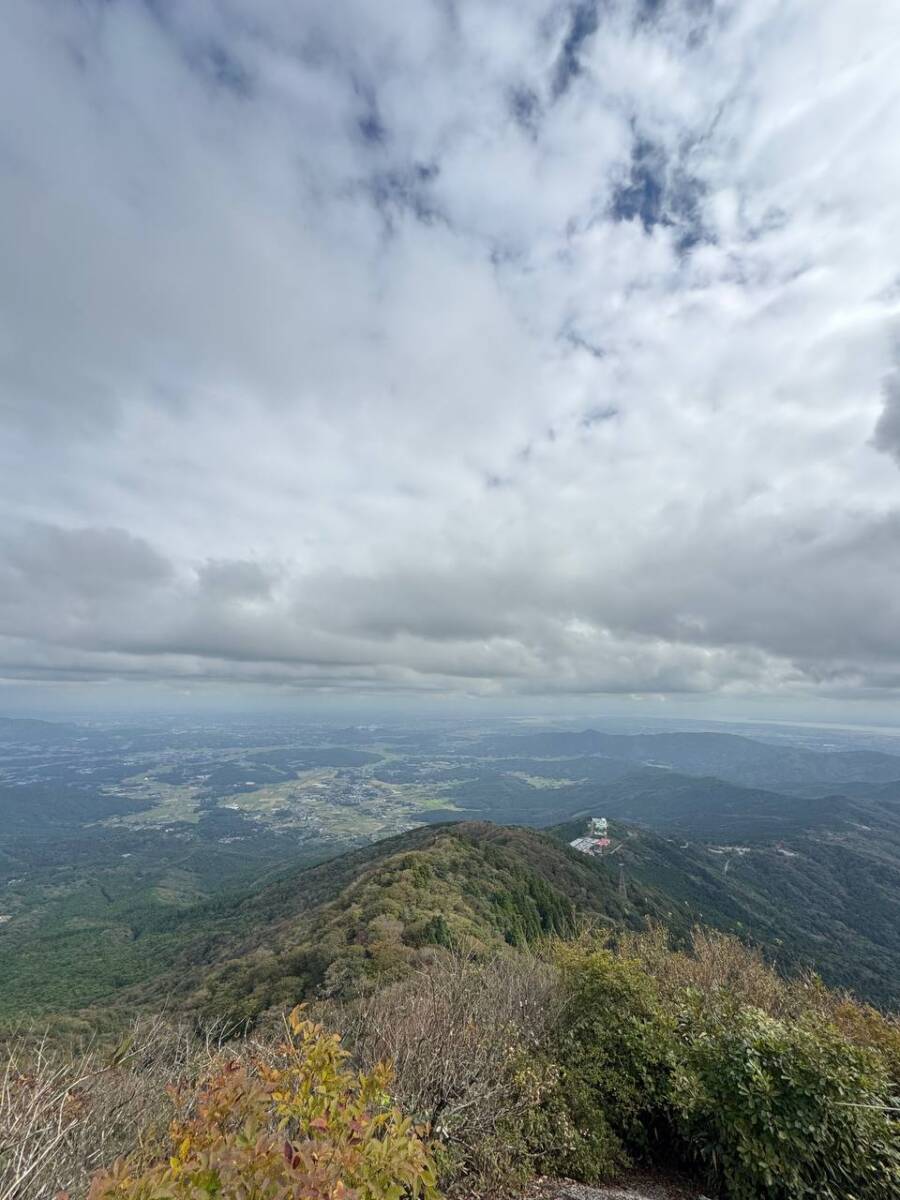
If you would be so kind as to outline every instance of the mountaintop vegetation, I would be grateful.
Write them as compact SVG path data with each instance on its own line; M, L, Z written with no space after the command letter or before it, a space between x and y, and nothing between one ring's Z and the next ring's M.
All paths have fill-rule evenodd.
M371 1199L519 1193L537 1174L559 1174L588 1182L618 1176L632 1164L687 1169L709 1193L737 1200L893 1200L900 1188L900 1025L808 975L785 980L757 953L728 935L695 930L689 945L674 951L665 930L657 926L641 932L545 939L532 949L508 947L477 954L435 948L408 976L348 999L319 998L310 1014L268 1015L244 1032L173 1018L139 1021L116 1044L99 1042L79 1052L61 1038L36 1040L25 1031L6 1041L0 1097L0 1198L30 1200L62 1193L99 1200L145 1200L297 1196Z

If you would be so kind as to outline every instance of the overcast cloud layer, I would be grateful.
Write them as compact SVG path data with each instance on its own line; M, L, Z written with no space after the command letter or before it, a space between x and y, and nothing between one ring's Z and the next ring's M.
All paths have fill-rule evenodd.
M879 0L390 0L80 0L6 0L0 13L0 675L8 681L158 679L487 694L691 693L897 697L900 670L900 6Z

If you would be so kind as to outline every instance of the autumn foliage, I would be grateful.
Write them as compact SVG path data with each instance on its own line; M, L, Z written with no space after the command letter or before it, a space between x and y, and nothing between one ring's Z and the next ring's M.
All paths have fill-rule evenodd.
M368 1073L350 1071L339 1036L328 1033L296 1008L288 1019L285 1040L273 1056L255 1055L225 1062L183 1106L185 1113L172 1123L167 1151L146 1167L136 1157L120 1159L109 1172L94 1179L89 1200L196 1200L202 1197L244 1197L261 1200L302 1197L306 1200L400 1200L404 1197L430 1199L437 1195L435 1166L428 1147L409 1117L404 1117L390 1101L391 1069L382 1063Z

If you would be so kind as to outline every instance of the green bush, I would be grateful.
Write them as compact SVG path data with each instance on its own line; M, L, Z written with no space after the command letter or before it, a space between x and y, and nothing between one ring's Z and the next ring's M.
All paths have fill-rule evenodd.
M891 1096L895 1074L893 1026L875 1013L811 993L807 1010L799 1009L803 989L785 988L778 1001L790 1012L776 1017L745 1002L743 983L756 980L752 995L776 995L780 985L757 978L764 969L751 952L730 941L696 962L708 985L702 994L692 986L685 955L671 955L668 979L663 947L653 974L626 952L592 948L584 943L559 947L555 955L564 999L552 1054L559 1067L559 1084L543 1105L539 1139L555 1128L559 1133L555 1149L544 1157L543 1167L587 1181L612 1173L632 1157L658 1162L676 1160L705 1166L713 1185L723 1187L730 1200L889 1200L900 1196L900 1130ZM850 1038L848 1014L857 1016ZM679 987L672 977L680 973L685 982Z
M814 1025L808 1018L792 1025L750 1007L721 1016L700 1015L700 1005L685 1008L681 1021L682 1064L672 1079L671 1096L674 1116L688 1151L701 1159L734 1200L895 1200L900 1193L900 1156L897 1139L897 1125L889 1109L889 1080L877 1053L848 1043L832 1025Z
M651 981L633 961L617 957L607 950L563 945L556 954L565 999L555 1049L560 1068L559 1085L551 1106L553 1119L565 1135L549 1167L575 1178L589 1180L606 1175L625 1164L631 1154L645 1155L664 1127L674 1031L672 1022L662 1013Z

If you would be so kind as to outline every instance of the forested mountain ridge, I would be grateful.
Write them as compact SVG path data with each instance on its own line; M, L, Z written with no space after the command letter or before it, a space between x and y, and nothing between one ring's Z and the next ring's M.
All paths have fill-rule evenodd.
M215 914L204 931L187 915L185 922L185 945L174 970L135 994L143 1000L165 993L181 1004L243 1019L270 1007L318 994L348 996L403 975L429 946L455 946L478 952L521 945L547 934L571 934L588 915L611 928L642 928L648 917L662 921L671 916L671 904L653 887L636 886L623 898L616 867L582 855L548 835L527 829L466 822L420 828L308 869L285 874L280 880ZM679 912L676 923L684 931L689 923Z
M825 753L793 745L778 745L730 733L690 732L639 734L614 734L588 729L578 732L547 732L506 735L490 739L487 744L495 754L535 758L575 758L581 756L599 756L620 763L664 766L690 774L715 776L721 779L754 786L775 788L793 782L845 782L850 781L887 782L900 780L900 756L869 750L849 750Z
M708 841L768 842L815 830L827 830L837 836L870 824L900 833L900 784L857 784L851 795L838 794L823 785L811 796L800 790L786 793L734 783L710 776L693 776L669 770L646 768L622 774L617 779L595 786L590 794L583 788L571 793L571 800L583 802L591 795L592 804L610 817L643 824L659 832L676 834ZM560 787L553 798L553 804L561 809L570 802L570 792Z
M874 837L869 833L799 833L789 840L749 845L728 845L660 836L646 830L614 823L612 829L622 840L610 863L620 860L626 877L667 897L672 914L684 912L699 923L736 934L761 947L784 971L815 970L831 985L848 987L867 1000L894 1008L900 1007L900 832L891 828ZM583 821L572 821L551 831L567 841L584 830Z
M664 924L676 939L685 939L696 923L736 934L761 947L782 970L816 969L832 984L851 987L870 1000L890 1005L899 1004L900 924L896 891L878 897L884 911L866 902L875 883L859 874L861 861L832 856L813 843L802 853L765 848L743 853L661 837L649 831L613 823L611 854L599 859L585 856L565 843L584 829L578 820L549 833L471 822L427 826L310 868L286 873L280 880L229 905L213 906L181 917L181 945L173 969L129 995L143 1002L166 994L178 1004L241 1018L312 995L351 995L403 975L429 946L459 946L479 952L524 944L549 933L568 934L586 921L615 931L642 928L650 921Z

